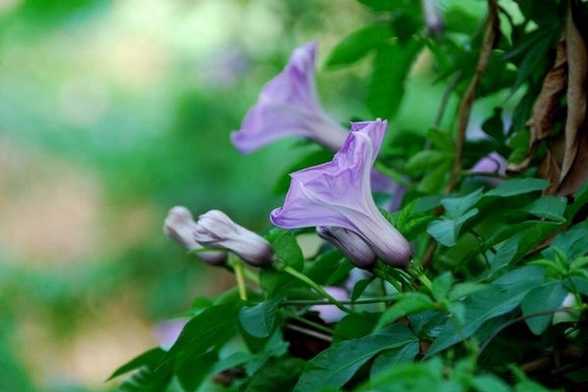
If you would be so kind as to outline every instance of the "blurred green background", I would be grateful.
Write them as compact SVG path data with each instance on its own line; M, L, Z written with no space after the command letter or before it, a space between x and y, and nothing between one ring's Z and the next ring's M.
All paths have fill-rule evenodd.
M339 121L370 117L364 105L367 64L359 63L347 71L321 71L321 61L341 38L378 17L354 0L0 0L0 391L107 391L115 384L103 382L115 367L157 343L157 325L182 313L195 297L219 293L233 284L230 275L203 266L162 235L161 225L168 209L180 203L197 213L217 207L245 226L262 231L269 229L268 212L280 204L280 196L272 192L276 181L303 151L300 143L290 139L243 157L229 144L230 131L238 128L245 111L254 103L261 86L282 68L293 48L312 39L320 42L319 91L325 108ZM409 78L403 106L392 123L392 131L424 132L431 126L443 89L430 72L430 58L425 51L419 58ZM492 109L482 107L479 121Z

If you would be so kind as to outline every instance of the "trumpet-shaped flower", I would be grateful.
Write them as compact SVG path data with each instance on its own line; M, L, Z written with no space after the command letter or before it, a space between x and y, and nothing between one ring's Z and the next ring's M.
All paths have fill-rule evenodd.
M222 251L211 250L199 251L204 247L196 241L193 234L196 229L196 224L191 213L187 208L180 206L176 206L169 211L164 223L164 233L171 238L190 251L196 251L200 259L211 265L223 265L226 260L226 253Z
M352 129L340 150L335 155L332 161L292 173L290 186L283 207L273 210L270 219L275 226L289 229L316 226L339 227L353 232L363 239L380 259L389 264L398 266L408 264L411 256L411 247L405 238L382 216L372 197L370 179L371 169L376 159L387 128L387 121L377 120L370 122L352 123Z
M231 251L240 256L243 260L252 265L259 266L270 264L272 260L273 253L270 244L262 237L257 234L250 231L232 221L226 214L218 210L211 210L199 217L193 234L196 241L200 244L216 248L220 248Z
M243 153L249 153L282 138L293 135L312 139L332 150L337 150L344 142L347 132L324 112L320 105L315 86L315 63L317 48L316 43L308 43L294 50L285 69L272 80L266 84L259 96L257 103L246 115L241 125L241 129L232 133L231 139L236 148Z

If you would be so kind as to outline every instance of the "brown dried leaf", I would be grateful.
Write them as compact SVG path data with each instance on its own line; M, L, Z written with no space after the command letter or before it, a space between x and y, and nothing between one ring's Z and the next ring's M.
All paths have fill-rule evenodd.
M568 107L565 134L565 149L561 171L558 193L564 195L575 192L588 177L588 124L586 116L588 72L588 52L586 44L573 19L571 6L568 6L568 12L566 26L566 33L568 68L568 79L567 102Z
M554 64L544 78L541 90L534 104L531 117L527 123L531 130L530 145L531 148L544 139L549 136L553 128L554 120L558 113L559 103L566 86L567 67L566 48L565 41L561 40L558 44L557 48L556 57Z

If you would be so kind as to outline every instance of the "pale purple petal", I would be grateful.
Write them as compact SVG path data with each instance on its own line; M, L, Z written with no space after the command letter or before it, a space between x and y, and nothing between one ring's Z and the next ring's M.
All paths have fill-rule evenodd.
M247 113L241 125L241 129L232 133L231 139L236 148L243 153L249 153L279 139L292 135L301 137L310 138L334 150L338 149L345 139L346 131L327 115L322 109L318 100L315 84L315 64L317 48L316 43L308 43L294 50L287 65L284 70L264 86L256 104Z
M288 229L317 226L336 226L352 231L358 235L371 246L373 250L381 259L390 264L403 265L408 263L411 253L410 246L404 237L388 223L378 210L372 197L370 180L372 167L376 159L387 128L387 121L377 120L367 123L353 124L352 129L341 149L337 152L331 162L305 169L291 174L292 181L283 207L272 211L270 218L274 225Z
M495 174L498 176L503 176L506 174L507 162L504 157L497 153L493 152L479 160L470 170L472 173L489 174Z
M163 349L167 350L173 346L187 322L187 319L174 319L172 320L168 320L158 323L154 330L154 334L159 344Z
M338 308L334 305L313 305L310 309L319 313L319 317L327 324L334 323L340 321L346 314L345 312ZM336 287L325 287L325 291L334 298L339 301L345 301L349 300L349 296L346 290L342 288Z

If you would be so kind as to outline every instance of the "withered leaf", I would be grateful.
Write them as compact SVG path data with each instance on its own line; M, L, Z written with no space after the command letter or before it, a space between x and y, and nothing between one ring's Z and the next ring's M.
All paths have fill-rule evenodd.
M571 5L569 5L566 26L567 57L568 63L567 117L565 129L565 150L561 169L560 182L558 193L564 195L572 193L579 188L588 177L588 124L586 116L588 69L588 52L585 41L574 22Z
M566 84L567 69L566 46L565 41L561 40L558 45L554 64L544 78L541 90L533 106L531 117L527 123L531 130L530 147L532 148L539 142L548 137L553 129L553 124L559 110L560 100L565 90Z

